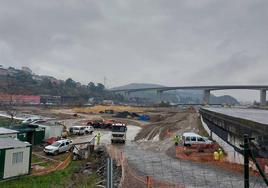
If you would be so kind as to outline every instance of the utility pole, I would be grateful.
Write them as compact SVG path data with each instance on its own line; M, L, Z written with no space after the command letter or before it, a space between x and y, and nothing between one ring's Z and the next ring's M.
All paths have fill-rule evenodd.
M258 170L266 185L268 186L268 180L263 170L258 163L250 148L251 142L251 141L255 139L250 137L246 134L244 136L244 144L242 146L244 149L243 153L244 155L244 188L249 188L249 159L250 157L256 166Z
M103 83L106 89L107 87L106 83L107 85L106 81L107 83L107 79L104 75L104 83Z

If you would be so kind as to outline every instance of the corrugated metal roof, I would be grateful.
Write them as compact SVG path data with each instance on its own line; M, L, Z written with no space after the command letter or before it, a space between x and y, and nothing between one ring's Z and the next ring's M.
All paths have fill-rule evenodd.
M0 127L0 135L10 134L14 134L19 132L18 131L9 129L2 127Z
M29 146L32 144L27 143L11 138L0 138L0 149L16 148L20 148Z

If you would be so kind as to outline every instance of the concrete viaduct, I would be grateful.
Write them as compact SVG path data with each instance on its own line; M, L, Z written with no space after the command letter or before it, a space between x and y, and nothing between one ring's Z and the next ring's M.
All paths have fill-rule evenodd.
M268 85L222 85L218 86L187 86L169 87L165 87L145 88L131 89L127 89L109 90L113 92L119 93L123 92L127 97L128 95L129 97L130 93L144 91L156 91L157 93L160 97L161 99L161 94L166 91L177 90L203 90L204 95L203 96L203 104L205 105L209 104L210 93L211 91L220 90L259 90L260 92L260 104L261 106L265 106L266 104L266 92L268 89Z

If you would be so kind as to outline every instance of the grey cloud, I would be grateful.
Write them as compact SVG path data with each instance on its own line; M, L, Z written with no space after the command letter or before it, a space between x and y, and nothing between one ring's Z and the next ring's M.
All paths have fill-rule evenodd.
M64 79L70 77L83 83L94 81L101 82L106 75L110 86L115 86L132 82L150 82L167 85L208 84L247 83L265 84L268 78L266 64L268 57L268 41L267 37L268 25L268 1L262 0L253 1L249 0L223 1L205 0L206 1L186 0L177 1L153 0L144 1L126 0L105 1L82 0L37 1L33 0L9 1L0 1L0 64L7 66L28 66L40 74L47 74ZM260 80L258 75L262 75Z
M247 75L251 70L255 68L258 63L259 63L257 58L246 55L246 52L237 52L239 53L232 54L227 60L207 68L197 73L196 76L197 77L204 81L208 83L212 83L212 85L215 80L219 80L220 84L246 84L251 82L252 81L246 78L250 78Z

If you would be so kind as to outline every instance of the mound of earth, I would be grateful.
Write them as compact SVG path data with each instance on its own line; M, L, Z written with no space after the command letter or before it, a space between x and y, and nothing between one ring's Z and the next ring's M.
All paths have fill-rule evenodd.
M174 133L181 134L188 131L199 133L200 131L200 121L199 117L197 113L181 112L179 112L174 114L165 116L163 119L157 122L151 123L143 127L143 129L139 132L135 138L136 142L138 140L155 140L155 141L159 140L163 140L172 136Z

